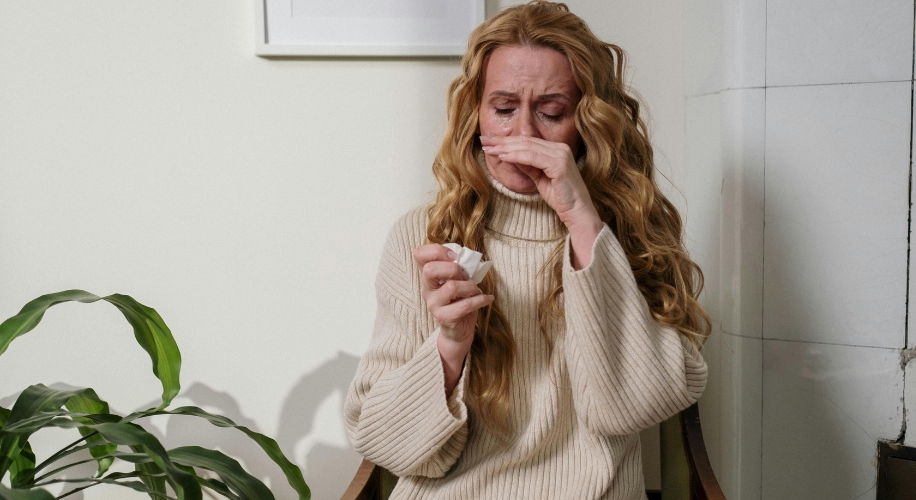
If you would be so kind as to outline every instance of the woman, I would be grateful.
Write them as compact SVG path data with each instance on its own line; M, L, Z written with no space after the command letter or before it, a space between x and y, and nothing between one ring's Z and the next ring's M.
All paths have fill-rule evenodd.
M635 99L625 93L623 51L596 38L582 21L561 4L534 2L505 10L478 27L471 36L461 75L449 87L447 132L432 169L441 187L434 204L411 211L391 229L377 279L378 313L372 341L353 382L345 410L351 440L359 453L401 477L391 498L488 498L632 499L645 497L638 432L696 402L706 384L706 366L698 350L709 330L707 317L696 301L703 275L682 249L680 217L654 183L652 153ZM452 241L482 252L495 265L479 286L470 281L444 244Z

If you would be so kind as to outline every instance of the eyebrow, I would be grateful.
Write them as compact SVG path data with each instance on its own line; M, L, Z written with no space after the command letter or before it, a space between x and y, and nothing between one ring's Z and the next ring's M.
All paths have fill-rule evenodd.
M568 96L564 94L560 93L555 93L551 94L547 94L539 96L534 100L541 101L555 99L561 99L572 103L572 99ZM520 97L517 93L501 90L497 90L490 93L489 97L504 97L513 99L517 99Z

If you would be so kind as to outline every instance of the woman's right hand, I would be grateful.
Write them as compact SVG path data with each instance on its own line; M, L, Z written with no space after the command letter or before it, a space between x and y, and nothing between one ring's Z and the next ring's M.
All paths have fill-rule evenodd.
M483 294L476 284L468 280L468 276L455 261L456 254L440 244L431 244L418 247L414 252L414 258L422 270L421 293L428 309L440 326L440 335L438 341L438 348L445 372L446 395L450 395L460 377L463 361L472 344L478 310L493 302L494 296Z
M440 326L440 333L455 343L468 343L472 340L477 317L477 310L493 302L493 296L483 294L454 260L456 256L454 252L439 244L431 244L418 247L414 252L414 257L422 271L422 296L429 310Z

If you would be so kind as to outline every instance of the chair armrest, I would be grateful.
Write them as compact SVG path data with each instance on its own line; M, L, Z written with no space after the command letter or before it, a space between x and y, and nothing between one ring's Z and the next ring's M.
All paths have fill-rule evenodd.
M361 464L349 486L341 498L341 500L374 500L379 498L380 490L380 482L381 468L372 462L364 459Z
M713 471L704 443L699 414L698 405L695 403L680 413L680 419L685 453L687 458L690 472L690 481L691 499L702 500L725 500L725 496L720 487Z

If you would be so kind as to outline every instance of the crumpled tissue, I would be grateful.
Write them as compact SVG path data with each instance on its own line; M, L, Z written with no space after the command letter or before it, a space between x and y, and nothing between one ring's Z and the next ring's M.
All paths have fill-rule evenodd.
M492 262L481 261L482 257L482 253L470 249L455 243L448 243L443 245L450 250L454 252L457 256L454 262L460 265L461 268L470 276L469 280L476 284L480 283L488 272L493 266Z

